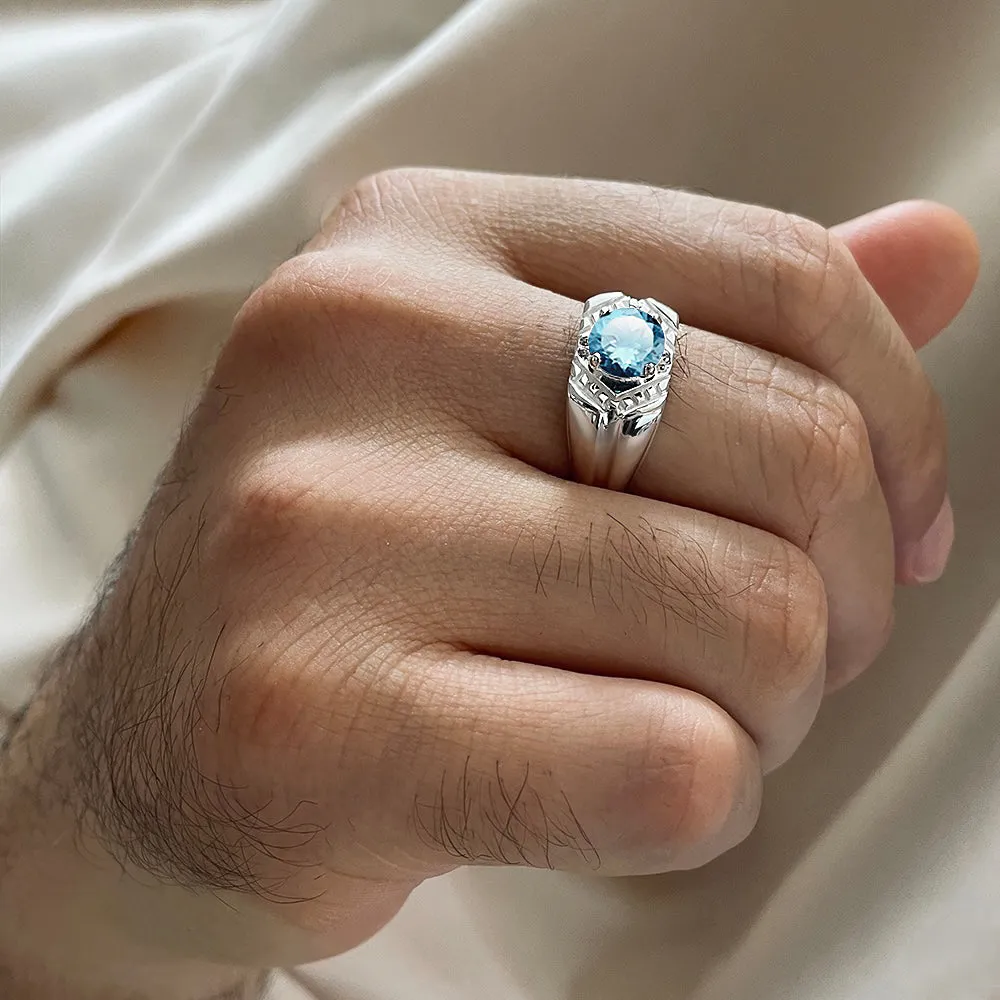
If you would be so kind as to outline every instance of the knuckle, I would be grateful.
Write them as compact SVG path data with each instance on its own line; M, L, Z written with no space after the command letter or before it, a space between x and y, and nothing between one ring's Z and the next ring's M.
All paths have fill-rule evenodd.
M798 505L802 535L793 540L807 546L820 519L849 506L867 494L876 475L873 456L865 420L855 401L835 383L814 371L773 358L759 374L748 367L748 378L761 386L763 412L758 423L766 435L762 443L762 454L776 456L790 484L790 496Z
M368 223L381 223L387 221L417 197L424 175L427 171L418 168L398 167L376 172L366 176L354 184L341 200L337 210L343 218Z
M222 359L223 363L262 364L265 369L286 359L290 353L297 354L303 347L303 335L312 331L317 300L326 290L322 272L318 265L320 254L311 253L295 257L281 264L260 287L251 294L236 316Z
M754 685L763 701L777 710L794 705L809 693L824 667L827 641L827 598L823 580L814 563L797 547L783 540L775 539L772 551L754 561L749 570L748 586L744 595L747 609L746 669L752 672Z
M400 259L412 261L406 254L406 234L414 232L415 224L439 218L431 209L449 188L448 172L421 168L394 168L361 179L342 197L310 249L283 262L247 300L235 320L229 343L235 347L279 360L291 349L298 353L305 347L315 347L318 329L329 343L330 320L341 322L354 316L370 317L372 309L384 306L390 286L399 274Z
M443 213L431 212L432 208L440 209L443 195L461 182L459 172L423 167L396 167L372 173L358 181L345 193L328 217L323 227L325 236L330 243L363 241L366 246L384 236L396 240L413 232L413 223L433 225Z
M795 335L804 347L822 338L836 318L844 313L851 301L861 296L864 287L858 267L848 247L840 238L818 223L792 214L776 218L770 244L776 312L784 328Z
M673 735L669 751L662 751L663 741L650 741L651 747L644 771L646 779L642 793L634 800L647 828L658 829L678 853L718 841L723 832L732 829L734 815L739 814L746 828L738 831L739 839L753 826L759 807L759 792L755 780L758 764L753 743L731 718L706 699L692 695L679 726L675 715L669 722Z
M276 448L255 457L232 470L214 498L210 529L204 540L204 559L208 567L217 559L221 571L238 578L242 569L258 577L277 559L300 558L304 561L315 551L323 528L323 520L316 509L321 506L315 496L316 486L310 473L311 459L305 458L301 448L284 449Z
M850 506L863 498L869 490L875 476L874 463L865 419L858 406L850 396L833 383L819 378L813 398L812 413L806 413L803 431L806 440L805 461L809 491L815 503L817 516Z
M308 253L285 261L246 302L237 316L223 356L224 363L237 363L267 373L290 366L300 367L304 358L323 359L347 348L354 342L355 333L369 337L379 328L377 320L385 310L394 274L384 255L376 247L366 252L339 248Z

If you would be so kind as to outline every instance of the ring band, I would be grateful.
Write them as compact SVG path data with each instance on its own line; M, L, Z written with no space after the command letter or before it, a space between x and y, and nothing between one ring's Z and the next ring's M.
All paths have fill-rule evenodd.
M638 468L652 440L666 402L679 325L676 312L652 298L635 299L616 291L593 296L584 303L568 384L567 407L568 440L574 475L579 482L614 490L625 489Z

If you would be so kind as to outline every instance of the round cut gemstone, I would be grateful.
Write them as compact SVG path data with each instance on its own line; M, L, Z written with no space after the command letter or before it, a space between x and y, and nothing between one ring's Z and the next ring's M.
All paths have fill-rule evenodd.
M600 368L609 375L628 378L642 377L645 365L658 363L664 354L664 334L659 322L651 315L633 307L627 307L614 310L596 321L590 331L588 344L590 352L600 356Z

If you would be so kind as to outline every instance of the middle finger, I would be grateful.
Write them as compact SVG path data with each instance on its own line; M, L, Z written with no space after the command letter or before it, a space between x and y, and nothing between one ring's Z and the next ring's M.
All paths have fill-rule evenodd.
M884 644L892 620L893 552L889 516L874 467L864 421L848 395L829 379L801 364L727 337L689 329L683 341L660 428L633 484L634 491L655 499L701 510L772 532L804 550L818 566L828 592L830 629L827 655L830 681L837 685L867 666ZM377 254L367 266L353 253L342 311L362 309L371 355L390 358L398 354L398 343L377 346L378 336L398 337L402 319L412 327L415 308L422 336L419 347L405 353L405 368L392 379L415 379L425 397L428 384L439 388L432 404L515 457L556 476L570 477L565 430L566 384L581 304L488 269L439 263L431 283L418 256L408 268L398 256L390 282ZM325 263L342 287L344 272L334 251L327 251ZM378 287L378 296L362 293L368 279Z

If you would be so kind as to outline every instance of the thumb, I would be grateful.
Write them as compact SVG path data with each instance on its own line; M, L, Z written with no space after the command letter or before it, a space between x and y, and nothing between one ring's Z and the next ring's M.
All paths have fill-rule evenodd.
M915 348L922 347L946 327L961 309L972 290L979 269L979 251L976 238L969 224L955 211L937 203L925 201L906 201L890 205L833 227L833 232L845 240L866 277L893 314Z

